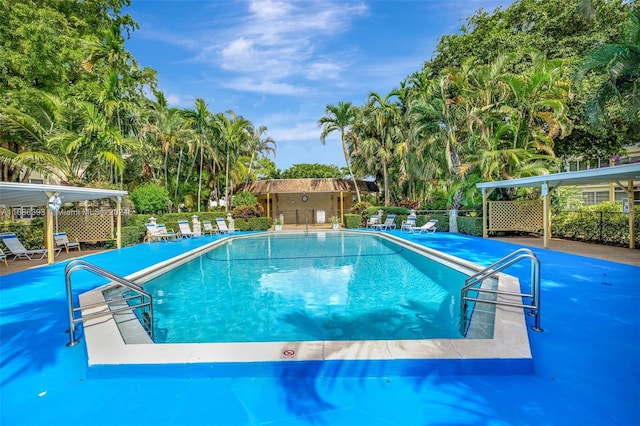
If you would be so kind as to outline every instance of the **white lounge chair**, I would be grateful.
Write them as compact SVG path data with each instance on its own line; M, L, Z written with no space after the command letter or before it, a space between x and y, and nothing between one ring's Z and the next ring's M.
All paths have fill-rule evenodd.
M178 223L181 235L184 237L189 238L194 237L195 233L191 231L191 229L187 220L179 220Z
M412 215L408 216L406 220L402 222L401 227L401 231L412 232L413 230L416 226L416 216L410 216Z
M61 248L65 248L68 254L70 249L76 249L81 252L80 243L76 241L74 242L70 242L68 236L66 232L57 232L53 234L56 246Z
M396 227L395 220L396 215L394 214L390 214L386 217L385 221L377 226L378 227L382 230L393 229L397 228Z
M375 227L380 225L379 216L377 215L372 215L369 219L366 226L368 227L375 228Z
M0 260L4 261L5 265L8 266L7 260L7 256L0 248Z
M423 225L419 227L414 227L412 231L414 233L433 233L437 231L436 225L438 221L439 220L432 219Z
M203 232L212 235L215 233L219 233L219 231L217 228L213 228L212 222L207 220L205 220L202 222L203 226Z
M1 232L0 237L5 245L9 251L8 255L13 256L13 260L20 258L25 258L32 261L33 256L41 255L38 259L43 259L47 255L48 251L47 249L39 249L27 250L24 246L19 240L16 234L12 232L2 233ZM61 250L60 248L54 248L55 255L59 254Z
M170 239L177 239L181 237L182 236L178 233L177 233L171 229L167 229L165 224L158 224L157 227L157 231L158 231L157 235L161 238L166 241Z
M157 225L154 223L146 223L145 226L147 231L145 237L145 241L159 241L161 238L158 231Z
M216 218L216 224L220 233L225 234L231 233L232 232L228 227L224 219L222 218Z
M147 229L147 233L145 237L145 241L159 241L163 240L166 241L171 238L176 239L180 237L180 234L176 233L172 230L167 230L166 225L164 224L160 224L146 223L145 226Z

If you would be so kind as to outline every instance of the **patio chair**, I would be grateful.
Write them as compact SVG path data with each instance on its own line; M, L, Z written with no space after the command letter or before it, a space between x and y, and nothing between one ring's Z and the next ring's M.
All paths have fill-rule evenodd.
M371 215L371 216L368 221L366 226L369 227L374 228L380 224L378 215Z
M147 231L145 237L145 241L159 241L161 237L159 234L158 228L156 224L152 223L146 223L145 226Z
M168 231L165 224L160 224L146 223L145 226L147 230L147 233L145 237L145 241L159 241L163 240L165 241L171 238L176 239L180 237L180 234L175 232L172 229Z
M165 224L158 224L157 227L157 235L161 238L166 241L170 239L174 239L175 240L181 237L180 233L176 233L173 229L167 229Z
M402 222L401 227L401 231L412 232L413 230L416 226L416 218L417 217L409 215L406 220Z
M219 217L220 218L216 218L216 224L220 233L223 234L228 234L232 232L227 226L227 225L224 219Z
M47 249L39 249L27 250L24 246L19 240L15 233L11 232L6 233L1 233L0 238L9 251L8 255L12 255L14 260L21 258L25 258L29 260L33 260L32 256L40 255L39 259L43 259L47 255L48 251ZM61 250L60 248L54 248L55 255L59 254Z
M53 234L55 243L57 247L61 248L65 248L68 254L70 249L76 249L80 252L81 250L79 241L70 242L68 236L66 232L57 232Z
M7 260L7 256L0 248L0 260L4 261L5 265L8 266Z
M394 229L396 228L395 219L396 215L394 214L390 214L386 217L385 221L378 226L381 230Z
M437 231L436 225L438 221L439 220L432 219L423 225L419 227L413 227L412 232L416 234L421 233L433 233Z
M191 229L187 220L179 220L178 223L180 230L181 235L184 237L188 238L192 238L195 234L195 233L191 231Z
M202 222L203 226L203 232L205 233L209 233L209 235L213 235L215 233L219 233L219 231L217 228L213 228L212 222L207 220L205 220Z

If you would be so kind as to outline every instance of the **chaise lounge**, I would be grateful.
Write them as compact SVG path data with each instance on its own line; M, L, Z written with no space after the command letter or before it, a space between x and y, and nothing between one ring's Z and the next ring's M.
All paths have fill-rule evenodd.
M33 260L35 256L40 255L39 259L43 259L47 255L48 251L47 249L34 249L30 250L26 249L20 241L15 233L11 232L1 233L0 238L9 251L8 256L14 256L12 260L23 259ZM61 248L54 248L55 256L61 252Z

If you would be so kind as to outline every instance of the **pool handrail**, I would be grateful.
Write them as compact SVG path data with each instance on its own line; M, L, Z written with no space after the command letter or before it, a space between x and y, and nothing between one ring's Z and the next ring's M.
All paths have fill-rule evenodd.
M69 330L70 340L67 346L74 346L79 342L75 337L75 323L96 317L109 316L119 312L132 311L137 308L142 308L142 318L141 322L153 341L153 316L152 295L144 290L141 286L120 276L115 274L100 267L80 259L76 259L68 263L65 267L65 278L67 295L69 322ZM108 279L114 281L131 290L139 294L131 296L90 304L75 308L73 302L73 296L71 278L71 274L78 270L85 270ZM140 303L120 308L110 309L106 311L83 315L79 318L75 318L75 313L84 309L101 306L108 306L113 303L131 300L136 298L140 298ZM145 315L145 307L148 307L148 315Z
M529 314L535 317L534 324L531 328L535 331L541 332L544 331L540 326L540 262L532 250L525 248L520 248L500 259L491 265L471 276L465 280L465 284L461 290L461 316L460 325L462 334L466 336L467 326L470 321L466 320L467 312L468 302L488 303L498 305L529 309ZM475 288L474 286L483 282L487 279L496 275L508 267L523 259L531 259L531 293L523 293L511 292L482 288ZM479 298L481 293L490 293L531 299L531 304L495 300ZM471 291L476 291L478 297L471 297L467 294Z

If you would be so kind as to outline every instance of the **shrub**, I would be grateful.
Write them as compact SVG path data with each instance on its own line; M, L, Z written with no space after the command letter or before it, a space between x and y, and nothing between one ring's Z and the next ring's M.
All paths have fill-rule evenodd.
M359 214L344 214L345 229L346 228L360 228L362 225L362 216Z
M131 192L130 197L138 213L150 213L165 210L169 204L169 195L165 188L161 186L153 184L147 184L139 186Z
M122 228L122 237L121 241L123 247L134 245L139 243L143 240L146 231L137 226L126 226Z
M457 219L458 232L461 233L476 236L482 236L483 225L482 222L482 218L474 217L465 217L459 216Z
M242 218L247 219L255 217L260 217L264 216L264 210L262 206L258 205L243 205L232 210L232 216L235 218Z
M232 208L244 207L248 206L251 207L255 207L258 203L257 199L254 194L248 191L243 191L234 195L232 201Z

